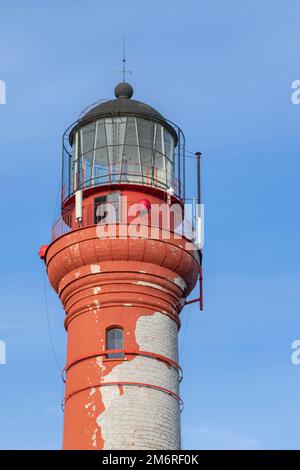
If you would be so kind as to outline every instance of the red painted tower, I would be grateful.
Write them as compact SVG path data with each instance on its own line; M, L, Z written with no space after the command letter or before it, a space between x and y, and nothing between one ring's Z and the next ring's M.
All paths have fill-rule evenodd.
M50 282L60 298L66 313L65 324L68 335L67 357L65 370L66 386L64 405L64 449L180 449L180 407L179 385L181 373L178 361L178 330L180 326L179 315L187 296L196 284L199 275L201 254L193 237L188 235L184 209L185 189L184 177L185 171L184 137L180 129L148 105L132 99L133 89L125 81L115 88L116 99L99 103L91 107L63 135L63 172L61 218L54 224L51 244L40 252L45 261Z

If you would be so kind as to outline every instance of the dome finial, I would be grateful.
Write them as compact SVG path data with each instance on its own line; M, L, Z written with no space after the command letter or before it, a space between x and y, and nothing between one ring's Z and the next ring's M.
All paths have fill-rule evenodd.
M126 98L130 99L131 98L133 94L133 90L132 86L128 83L124 82L121 82L116 86L114 91L116 98Z

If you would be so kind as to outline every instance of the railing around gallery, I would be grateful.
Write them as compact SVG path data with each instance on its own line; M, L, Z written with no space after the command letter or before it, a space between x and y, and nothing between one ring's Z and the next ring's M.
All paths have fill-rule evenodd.
M83 204L82 211L82 216L79 220L75 218L75 208L74 204L63 210L60 217L54 223L52 229L52 241L63 235L71 231L86 227L97 225L101 227L100 233L104 233L105 227L111 225L119 225L131 227L130 233L135 233L141 236L146 233L150 235L156 233L154 229L161 229L175 233L177 238L183 237L188 240L193 242L198 243L198 235L197 210L194 198L190 200L184 205L180 204L173 204L170 206L165 202L161 204L153 204L147 208L144 203L136 201L130 201L124 196L118 200L97 204ZM145 232L142 227L148 227L149 231Z

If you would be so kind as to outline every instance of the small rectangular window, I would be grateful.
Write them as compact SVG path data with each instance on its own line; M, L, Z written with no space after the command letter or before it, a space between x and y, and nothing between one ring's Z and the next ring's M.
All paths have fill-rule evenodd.
M123 350L124 348L124 333L122 329L120 328L111 328L107 330L106 335L106 349L109 350ZM107 354L106 358L121 358L125 357L123 352L113 353L114 352Z

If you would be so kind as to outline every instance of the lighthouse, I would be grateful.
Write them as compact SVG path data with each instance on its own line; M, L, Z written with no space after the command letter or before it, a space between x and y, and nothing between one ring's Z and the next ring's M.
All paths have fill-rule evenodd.
M64 425L63 449L156 449L176 450L181 448L180 416L182 405L180 394L180 382L182 375L178 357L178 333L180 326L180 313L197 282L201 268L201 252L194 239L186 233L185 194L185 164L184 135L178 126L164 118L161 114L149 105L133 99L133 87L124 81L116 86L114 99L97 103L88 108L64 134L63 141L61 204L60 217L53 226L51 243L41 249L40 256L44 259L50 283L59 296L66 314L64 323L67 334L67 355L65 368Z

